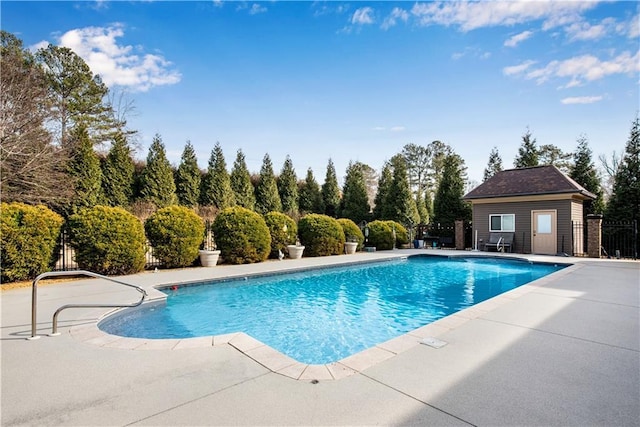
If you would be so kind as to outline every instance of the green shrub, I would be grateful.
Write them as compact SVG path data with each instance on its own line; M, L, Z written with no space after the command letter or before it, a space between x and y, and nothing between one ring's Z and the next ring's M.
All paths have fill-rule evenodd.
M396 248L400 248L404 245L409 244L409 235L407 229L401 224L397 222L393 221L386 221L388 225L392 228L392 235L395 228L396 239L395 244Z
M229 263L234 264L261 262L267 259L271 249L271 239L269 231L264 219L257 213L242 207L231 207L221 211L215 219L212 228L217 246L224 260Z
M55 255L63 220L61 216L43 206L32 206L20 203L2 204L0 210L0 242L1 276L2 282L7 282L32 279L49 269L56 262Z
M298 226L298 232L301 244L305 246L305 255L310 256L320 256L335 255L343 253L344 249L345 235L340 223L335 219L325 215L317 214L308 214L300 219Z
M130 213L119 207L95 206L95 207L83 210L69 218L69 223L71 238L71 244L76 253L76 260L80 268L106 275L131 274L143 270L145 265L145 239L143 223Z
M185 267L191 265L198 256L199 248L203 241L205 228L203 220L190 208L175 205L158 210L146 220L144 225L147 238L154 249L154 256L168 268Z
M287 215L276 211L272 211L264 215L264 219L269 230L271 238L271 247L270 258L278 258L279 250L285 251L285 246L296 243L297 229L297 223Z
M364 236L362 232L358 226L351 220L346 218L342 218L337 220L341 226L343 230L345 235L346 241L355 241L358 243L357 250L361 250L363 246L364 242Z
M392 228L388 221L376 220L368 224L369 232L368 245L376 247L377 250L391 250L394 246L394 241Z

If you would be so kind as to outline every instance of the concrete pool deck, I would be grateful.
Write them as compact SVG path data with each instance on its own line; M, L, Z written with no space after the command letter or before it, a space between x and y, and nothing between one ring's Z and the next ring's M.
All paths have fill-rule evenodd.
M307 366L299 373L278 373L267 350L236 342L216 343L214 339L132 341L95 334L95 322L109 309L70 309L60 314L60 337L48 337L53 311L67 303L135 302L137 291L94 279L43 286L38 290L38 333L45 336L29 342L31 326L31 288L1 291L1 425L432 425L640 425L640 262L528 256L531 260L570 263L574 266L449 317L423 333L448 343L439 349L417 344L422 336L377 347L343 372ZM150 289L155 285L190 282L416 254L473 255L469 252L418 250L404 250L234 266L164 271L127 276L119 279Z

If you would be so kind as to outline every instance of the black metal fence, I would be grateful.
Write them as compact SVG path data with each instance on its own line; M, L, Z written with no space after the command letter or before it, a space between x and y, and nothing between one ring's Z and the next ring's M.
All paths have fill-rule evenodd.
M572 221L572 256L581 257L587 257L587 228L586 223L581 222L577 221Z
M602 222L602 255L611 258L617 258L638 259L638 255L640 242L638 236L638 226L637 221L632 221Z

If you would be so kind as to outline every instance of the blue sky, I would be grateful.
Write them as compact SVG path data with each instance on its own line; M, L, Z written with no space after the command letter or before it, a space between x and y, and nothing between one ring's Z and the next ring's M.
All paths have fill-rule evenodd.
M1 6L2 28L20 37L32 49L50 43L71 47L113 90L126 91L138 110L129 120L131 127L138 130L142 149L136 156L144 159L154 133L161 134L171 162L177 165L187 139L194 143L201 168L205 168L213 145L220 141L229 169L239 148L245 153L250 171L259 172L264 154L269 153L277 173L289 154L300 179L311 166L318 181L323 182L328 158L332 158L341 181L349 160L365 162L377 170L407 143L424 144L438 139L450 145L466 162L470 180L480 181L492 147L497 146L506 168L510 168L528 126L539 144L553 144L572 152L580 135L585 134L596 156L623 150L639 107L640 38L638 2L517 1L467 2L289 2L149 2L3 2Z

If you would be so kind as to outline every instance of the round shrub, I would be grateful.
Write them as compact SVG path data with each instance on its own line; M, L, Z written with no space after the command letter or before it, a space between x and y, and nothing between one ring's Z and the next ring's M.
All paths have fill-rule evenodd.
M271 238L271 247L270 258L278 258L279 250L285 251L286 245L296 244L297 229L297 225L295 221L285 214L273 211L264 215L264 219L269 230Z
M175 205L158 210L147 219L144 225L146 236L154 250L154 256L168 268L185 267L193 264L199 253L199 248L203 241L205 228L203 220L190 208Z
M368 224L369 232L368 245L376 247L377 250L391 250L394 246L394 241L392 228L388 221L376 220Z
M341 226L345 235L346 241L354 241L358 243L357 250L361 250L363 246L364 242L364 236L362 232L358 226L351 220L346 218L342 218L337 220Z
M132 274L143 270L145 265L145 239L143 223L133 215L120 207L96 206L92 208L82 210L69 218L71 244L76 254L76 260L80 268L106 275Z
M395 244L396 248L400 248L404 245L409 244L409 235L407 229L401 224L397 222L393 221L386 221L392 229L392 235L395 228L396 239Z
M33 279L40 274L49 270L56 260L55 256L60 234L63 218L44 206L32 206L21 203L2 203L0 210L0 257L2 266L1 275L2 282Z
M221 251L221 255L226 262L233 264L239 264L261 262L267 259L271 249L271 239L269 230L262 216L257 213L242 207L232 207L222 210L215 219L212 228L217 246Z
M345 238L344 232L340 224L337 220L328 216L319 214L308 214L300 219L298 226L298 232L301 244L305 246L305 255L312 256L322 256L335 255L343 253Z

